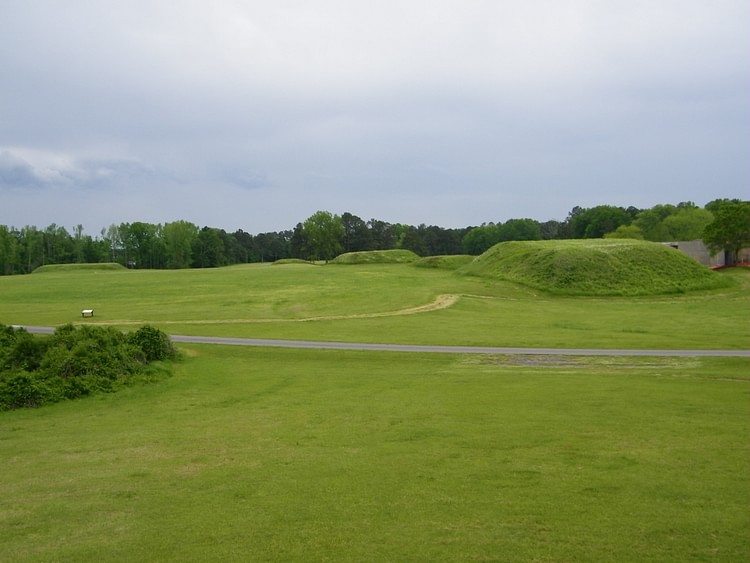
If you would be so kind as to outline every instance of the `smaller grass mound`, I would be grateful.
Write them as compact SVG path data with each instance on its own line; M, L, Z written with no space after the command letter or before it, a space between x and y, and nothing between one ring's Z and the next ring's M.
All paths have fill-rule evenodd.
M314 265L314 263L306 260L293 258L287 259L282 259L274 261L272 265L284 265L297 264Z
M80 264L51 264L38 267L31 273L47 273L73 271L90 271L95 270L99 271L126 270L125 266L117 263L84 263Z
M420 258L412 264L416 267L452 270L456 270L469 264L476 257L469 255L443 255L441 256L433 256Z
M393 250L383 250L352 252L341 254L330 263L335 264L376 264L381 263L385 264L402 263L412 263L418 260L419 256L413 252L408 250L395 249Z
M732 284L730 280L704 267L693 259L677 250L661 244L634 240L602 239L588 240L504 242L494 246L461 270L462 273L510 281L555 294L585 296L635 296L683 293L689 291L715 289Z

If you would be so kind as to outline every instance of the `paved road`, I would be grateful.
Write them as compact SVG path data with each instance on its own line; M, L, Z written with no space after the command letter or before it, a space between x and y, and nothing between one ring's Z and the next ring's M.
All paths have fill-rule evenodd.
M548 348L498 347L444 346L384 344L338 342L325 342L290 340L234 338L203 336L191 336L171 335L172 341L178 343L214 344L265 347L277 347L292 348L408 352L470 354L499 354L544 355L597 356L668 356L691 357L750 357L750 350L667 350L623 349L570 349ZM49 334L55 330L51 327L24 326L30 333Z

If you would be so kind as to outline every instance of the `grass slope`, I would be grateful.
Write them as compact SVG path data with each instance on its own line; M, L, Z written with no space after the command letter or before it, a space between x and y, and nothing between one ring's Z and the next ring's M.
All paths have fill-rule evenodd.
M296 265L278 267L257 264L224 268L170 271L126 270L116 272L90 271L65 271L36 276L0 276L0 323L51 326L73 323L109 324L129 330L147 323L173 334L344 341L491 346L549 346L579 348L724 348L747 349L750 337L750 269L728 269L716 274L730 281L728 289L675 295L621 299L555 296L493 278L458 275L452 270L413 267L408 264L376 264L351 267ZM450 308L406 315L386 315L434 303L442 295L460 296ZM95 308L95 318L81 319L81 308Z
M418 255L411 251L396 249L394 250L387 250L365 251L344 253L336 257L331 263L334 264L385 264L410 263L419 259Z
M433 256L420 258L412 264L416 267L452 270L457 270L473 261L474 257L470 255L442 255L440 256Z
M291 258L287 259L282 259L272 262L273 265L315 265L314 262L304 260L295 258Z
M81 264L54 264L41 266L35 269L32 273L48 273L63 272L86 271L109 271L126 270L127 268L120 264L116 263L83 263Z
M747 359L528 359L510 356L487 357L193 346L183 348L186 358L173 378L151 386L33 411L0 413L0 559L12 561L563 561L742 561L750 549L750 485L747 446L750 436Z
M630 296L671 294L725 287L728 281L684 254L665 245L642 241L608 239L600 240L538 241L509 242L497 244L461 270L468 274L511 281L555 294L599 296Z
M750 436L750 361L746 358L597 358L402 354L186 345L173 377L155 384L27 412L0 412L0 559L11 561L487 561L740 561L750 551L750 463L746 454ZM59 271L40 276L0 277L0 322L24 324L79 322L81 305L96 306L97 317L84 322L122 324L147 322L176 333L375 342L646 348L746 348L750 337L750 271L736 268L717 275L733 282L727 290L624 299L553 296L490 277L458 276L452 271L399 264L377 264L348 268L289 264L278 269L263 265L184 271ZM444 294L460 295L453 307L397 317L367 315L423 305Z

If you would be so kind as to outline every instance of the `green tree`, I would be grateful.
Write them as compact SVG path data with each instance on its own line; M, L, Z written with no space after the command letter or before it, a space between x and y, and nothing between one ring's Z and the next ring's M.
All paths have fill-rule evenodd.
M193 267L202 268L216 267L223 266L227 264L226 250L224 240L219 229L205 226L200 231L194 241L192 250L193 260Z
M52 223L43 232L43 237L46 260L45 263L56 264L71 263L74 259L73 240L71 236L65 228Z
M166 264L168 268L176 269L189 268L192 263L192 258L193 244L199 233L199 228L195 225L187 221L180 220L174 222L165 224L162 231L166 253Z
M669 234L669 240L674 241L689 241L701 239L705 229L713 220L713 214L706 209L694 207L678 207L677 212L668 216L663 220L663 225Z
M499 241L513 241L536 240L542 240L542 234L540 225L536 220L525 218L527 219L511 219L501 225L498 225L498 237Z
M561 238L563 231L563 225L560 221L554 220L550 220L540 224L540 228L541 234L543 240L552 240Z
M394 249L397 244L397 235L393 225L384 221L378 220L371 218L367 223L371 236L371 245L369 249L374 250L387 250Z
M261 233L253 237L253 261L271 262L292 256L291 246L291 240L293 235L293 231L284 231L280 232L275 232Z
M420 225L422 232L420 232L420 228L412 226L407 226L399 238L399 247L403 249L410 250L420 256L425 256L429 255L426 239L423 236L426 225Z
M638 215L633 224L638 227L641 231L645 240L657 242L666 241L670 241L670 234L663 222L664 217L657 209L649 209L643 211Z
M574 231L574 225L579 222L578 217L588 210L579 206L574 206L568 214L567 218L558 226L556 239L569 239L576 238Z
M621 225L628 225L632 222L630 216L624 208L607 205L601 205L588 209L582 210L574 215L571 219L572 234L573 238L601 238L607 233L614 231Z
M232 246L231 261L234 263L247 263L256 261L254 253L255 246L254 241L254 237L250 234L241 229L239 229L230 235L230 236L233 241Z
M463 253L462 240L468 229L448 229L437 226L429 226L426 230L426 237L427 241L428 255L432 256L441 255L456 255Z
M83 224L77 224L74 229L73 242L73 258L75 262L80 264L84 262L84 252L85 248L86 238L83 233L84 229Z
M714 220L704 229L703 240L712 252L725 251L729 256L729 264L737 263L739 251L750 244L750 202L737 200L722 199L711 202L705 207L713 214Z
M105 240L98 238L94 239L90 236L84 236L83 245L83 263L100 263L109 261L109 245Z
M108 250L107 254L111 256L111 262L117 262L117 256L121 253L123 246L118 225L112 224L106 229L102 228L101 233L102 239L106 245Z
M38 267L45 264L44 241L43 233L34 226L27 226L21 229L19 243L20 261L23 266L23 271L29 273Z
M4 225L0 225L0 275L9 275L15 273L18 269L18 241L14 232Z
M341 217L344 234L342 242L343 248L345 252L352 252L370 250L372 243L372 238L371 233L365 221L359 217L348 212L344 212Z
M303 223L302 228L303 233L308 245L309 259L314 260L318 259L327 261L338 255L343 249L342 243L344 236L344 230L341 217L326 211L318 211L311 216Z
M309 259L311 251L309 249L309 245L304 231L304 227L302 223L298 223L293 230L291 237L290 244L291 253L292 257L302 259Z
M166 252L164 241L161 235L161 225L139 222L129 223L124 223L119 226L119 233L126 253L127 261L140 268L161 268L165 266Z
M629 225L623 225L619 226L616 230L611 232L604 235L604 238L631 239L642 240L644 239L643 234L639 227L633 224Z
M478 227L471 228L463 238L462 243L464 253L477 256L480 255L499 242L497 226L491 223L486 225L482 225Z

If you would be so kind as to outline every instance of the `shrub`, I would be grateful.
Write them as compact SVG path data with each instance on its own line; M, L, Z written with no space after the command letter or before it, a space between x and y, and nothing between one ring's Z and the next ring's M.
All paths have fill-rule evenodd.
M168 335L157 329L148 325L144 325L136 331L128 336L128 341L139 348L144 354L147 361L156 361L161 360L174 359L176 355L175 349Z
M24 329L14 329L10 326L3 330L3 335L0 339L0 370L7 370L20 369L28 371L32 371L38 369L42 361L45 351L45 347L43 342L35 338Z
M66 399L72 399L100 392L110 392L136 379L150 361L176 358L176 352L167 335L152 327L144 326L128 336L110 327L85 326L80 328L68 325L58 328L52 336L35 337L24 330L0 325L0 410L28 407L36 407Z
M0 410L4 410L20 408L31 408L40 406L47 403L51 394L44 381L34 376L34 374L21 370L14 370L0 373Z

